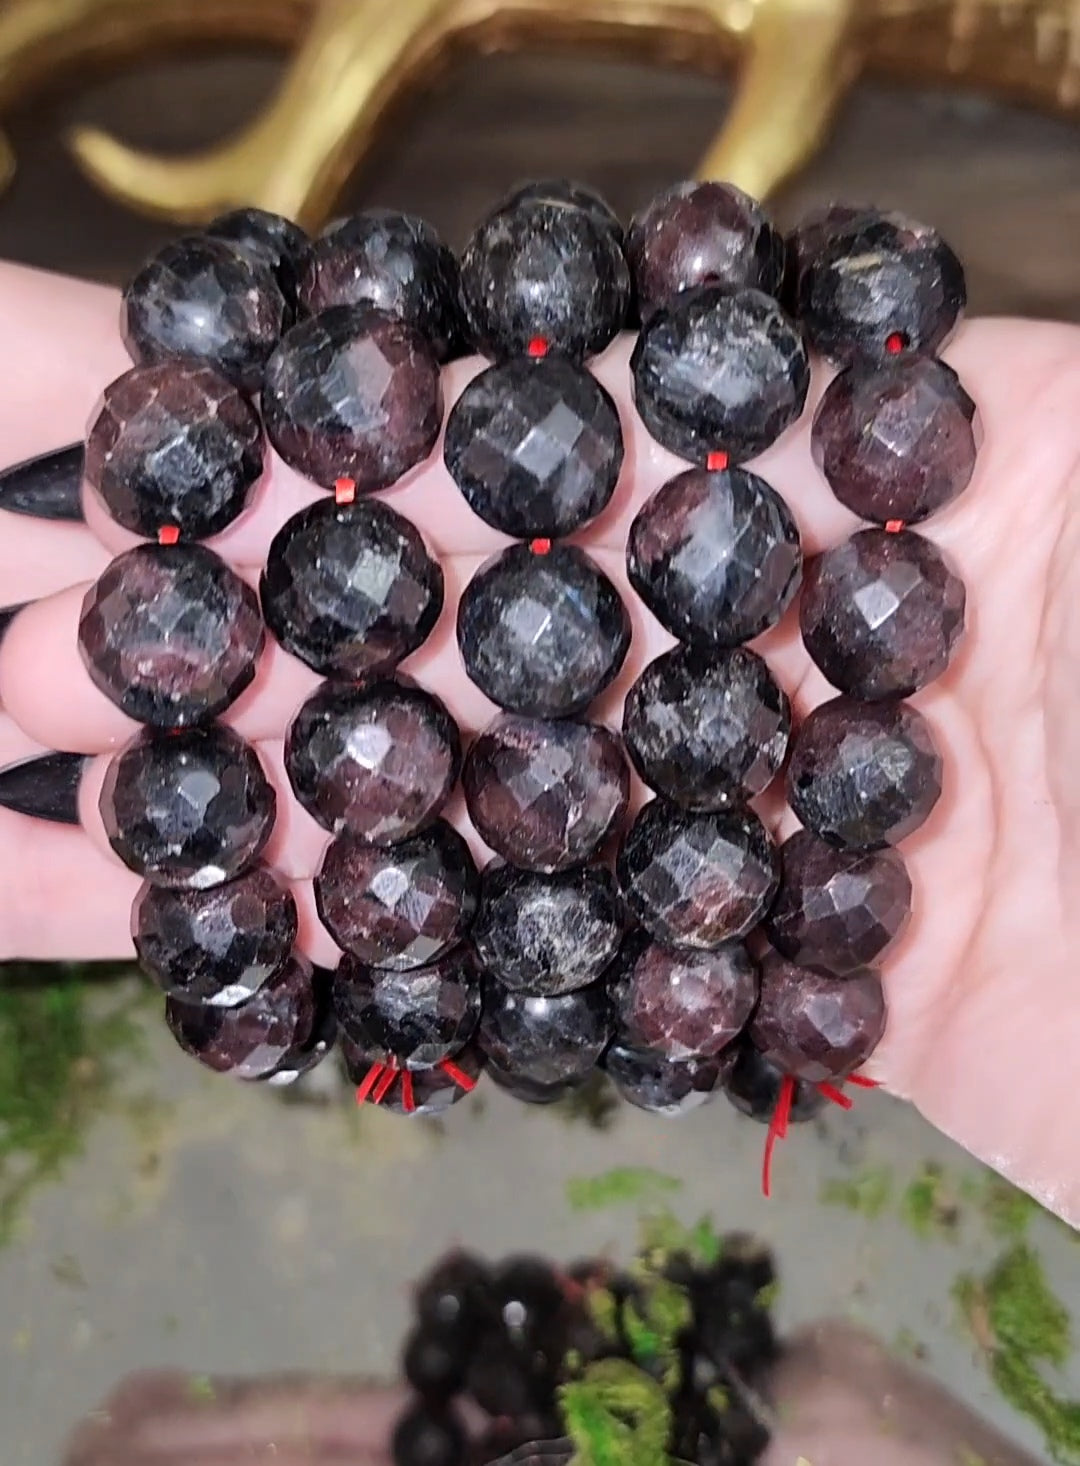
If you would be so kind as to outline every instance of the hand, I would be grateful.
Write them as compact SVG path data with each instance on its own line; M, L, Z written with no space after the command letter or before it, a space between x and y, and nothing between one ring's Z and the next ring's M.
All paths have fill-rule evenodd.
M964 325L946 354L979 406L986 439L974 480L960 500L924 527L952 558L968 587L968 634L960 658L941 681L918 697L945 757L946 791L929 823L903 847L915 886L915 918L884 964L891 1024L869 1071L954 1138L1076 1225L1080 1223L1080 1102L1074 1076L1080 1056L1080 986L1074 969L1080 916L1080 331L1063 325L983 320ZM6 602L36 601L15 619L0 649L0 763L51 747L102 755L126 742L136 727L94 689L78 657L75 625L86 585L131 538L89 505L87 528L1 515L0 580ZM116 331L117 298L108 290L8 267L0 269L0 295L10 366L0 416L4 460L10 463L80 437L103 385L130 365ZM130 957L128 907L139 882L109 852L95 804L105 760L89 765L80 801L85 829L52 828L0 811L0 957ZM434 636L404 667L444 699L465 732L484 727L493 709L465 676L453 640L455 600L479 563L505 540L470 513L436 455L386 497L421 529L447 573L447 606ZM336 950L315 918L311 881L327 836L292 800L282 773L281 740L289 719L318 678L272 645L256 679L226 719L258 745L279 792L279 826L267 856L296 884L303 948L318 962L333 964ZM595 713L617 723L622 694L647 662L671 643L626 585L622 553L634 510L680 463L651 440L630 407L625 338L594 365L622 407L628 463L613 503L585 542L622 591L634 619L634 643L622 675ZM832 496L810 459L810 411L754 466L789 500L810 554L841 539L856 523ZM252 512L221 536L214 546L253 581L273 535L290 514L322 493L274 460ZM760 645L801 715L830 693L804 654L791 615ZM763 811L781 836L794 824L774 795ZM447 371L448 402L477 368L465 361ZM449 813L478 847L459 802ZM816 371L811 409L828 377Z

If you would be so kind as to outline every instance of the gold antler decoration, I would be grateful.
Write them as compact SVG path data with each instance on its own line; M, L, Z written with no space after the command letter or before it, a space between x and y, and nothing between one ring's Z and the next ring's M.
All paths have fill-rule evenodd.
M520 49L540 40L636 52L709 70L739 65L737 100L697 173L732 179L754 194L767 195L813 156L845 91L864 67L934 83L962 83L1080 117L1080 0L504 0L0 0L0 114L56 72L122 62L148 51L195 39L273 41L297 51L282 84L265 111L239 134L201 155L171 160L143 154L93 129L76 129L70 141L84 168L104 189L140 210L196 223L243 202L276 209L315 227L328 217L341 186L369 145L389 104L444 62L462 42L495 49ZM0 137L0 185L15 166L8 146Z

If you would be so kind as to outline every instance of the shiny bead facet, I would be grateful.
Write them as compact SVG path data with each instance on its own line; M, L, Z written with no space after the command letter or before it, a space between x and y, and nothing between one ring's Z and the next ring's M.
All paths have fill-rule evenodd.
M726 652L709 652L680 647L649 664L627 694L622 726L629 755L644 781L678 805L691 810L719 809L760 794L773 780L783 761L790 731L790 705L762 658L743 647Z
M601 983L554 996L544 996L512 991L489 976L483 984L482 1016L478 1032L478 1045L502 1071L541 1084L555 1084L583 1076L594 1066L607 1045L611 1032L609 1004Z
M867 701L908 696L945 672L963 632L966 600L964 585L935 545L917 533L867 529L809 561L805 570L800 607L800 625L807 652L835 688Z
M355 678L389 670L423 643L433 628L443 606L443 574L411 522L377 500L360 500L341 505L329 500L315 503L289 519L272 541L259 590L267 626L285 649L323 675Z
M757 998L757 976L755 964L742 942L729 942L710 952L679 951L659 944L638 933L629 937L607 977L621 1041L640 1048L651 1049L671 1060L684 1060L697 1055L714 1055L734 1040L748 1022Z
M274 274L290 306L295 306L298 264L308 244L308 236L299 225L279 214L253 207L242 207L217 217L204 230L205 235L227 241L246 256L270 267Z
M617 409L609 394L587 370L564 358L550 355L536 361L524 355L486 369L469 383L448 416L444 447L445 466L475 513L491 526L517 538L564 536L598 515L612 497L623 460L623 442Z
M680 292L704 284L718 284L731 288L751 287L775 297L782 281L784 264L784 241L758 203L732 184L711 181L679 183L661 193L631 220L626 248L642 318Z
M480 1014L480 972L466 947L461 945L434 964L402 972L390 972L367 967L348 954L341 959L333 982L333 1003L343 1034L364 1053L370 1062L423 1071L456 1053L469 1041Z
M951 333L967 301L964 271L956 255L934 230L900 214L860 209L850 218L837 217L818 234L816 251L803 265L798 282L798 314L812 345L828 359L846 364L858 359L879 360L893 352L892 339L898 339L901 351L931 355L938 351Z
M134 361L143 364L181 357L209 364L247 392L260 387L265 363L291 319L289 305L272 269L223 239L189 235L165 247L135 276L122 295L121 332Z
M265 636L255 593L219 557L198 544L140 545L114 559L87 593L83 603L78 633L79 648L91 679L101 692L132 718L162 728L183 727L211 719L228 707L253 680Z
M283 967L298 933L297 909L291 892L266 866L257 866L236 879L206 890L175 890L148 883L142 887L132 907L132 936L141 966L166 993L186 1001L230 1007L248 999Z
M452 827L439 820L432 828L392 848L378 848L349 835L338 836L328 847L314 885L319 916L340 946L368 965L401 971L434 963L464 935L476 910L479 880L468 846Z
M603 196L590 186L579 181L564 178L533 180L515 186L498 205L499 210L509 210L521 204L543 203L580 209L587 213L596 225L609 231L621 245L623 238L623 230L619 218Z
M177 360L135 368L110 383L88 433L84 475L115 522L142 536L155 537L163 526L174 526L186 540L204 538L221 531L244 511L263 468L263 438L258 413L234 385L208 365Z
M219 725L173 733L144 732L110 762L98 802L109 844L124 863L151 882L172 887L202 890L233 879L255 861L270 837L276 809L276 797L254 750L229 729Z
M551 996L581 988L598 978L617 951L623 929L618 893L610 873L602 868L588 868L547 876L497 865L483 871L480 905L471 935L481 962L507 988Z
M902 841L925 822L941 794L942 761L925 718L907 703L863 703L841 696L817 707L804 721L793 738L787 776L788 801L803 824L833 844L859 849L872 849Z
M631 357L635 406L649 432L662 446L692 462L703 464L712 452L725 452L734 464L763 452L801 415L810 381L809 362L800 332L773 298L753 289L731 290L716 286L704 286L678 294L644 323Z
M334 307L292 327L267 363L261 402L267 434L283 460L300 473L328 490L343 476L353 480L359 494L387 488L428 456L441 427L442 399L439 366L433 350L415 328L369 307Z
M522 354L533 339L541 338L561 354L578 358L601 351L624 325L630 297L630 272L615 234L589 210L540 199L525 199L498 210L481 223L468 242L461 260L462 300L471 338L479 351L495 359Z
M300 265L298 291L300 307L311 315L336 306L371 305L413 327L430 342L439 360L445 360L456 350L460 333L458 318L458 271L456 258L427 222L416 216L384 209L369 209L335 222L311 243Z
M786 1073L814 1083L841 1079L856 1069L873 1053L884 1032L886 1017L884 997L878 973L866 970L838 979L798 967L775 953L769 953L762 964L760 1000L749 1029L749 1038L762 1054Z
M627 570L634 589L665 628L681 640L705 647L733 647L753 638L778 622L799 588L803 557L796 523L782 498L763 480L744 470L709 471L693 468L670 479L647 500L631 524L627 546Z
M811 440L814 457L837 499L860 517L883 524L893 521L913 524L942 509L965 489L974 471L977 449L976 408L953 369L934 357L913 356L890 360L874 366L852 366L833 378L815 413Z
M630 622L616 587L579 548L557 544L540 553L528 545L514 545L482 565L461 596L458 614L458 640L468 676L494 702L508 710L538 717L563 717L582 711L617 675L630 643Z
M604 1067L621 1098L638 1108L667 1117L677 1117L699 1107L712 1098L721 1077L722 1061L715 1056L693 1056L683 1059L671 1059L656 1051L615 1042L604 1057Z
M313 983L313 969L307 959L294 951L280 973L261 987L249 1000L233 1008L191 1004L170 996L166 1002L166 1021L176 1041L184 1051L212 1070L246 1080L266 1079L295 1051L304 1047L314 1035L317 1019L317 1003Z
M404 679L377 677L361 684L324 683L302 706L288 731L285 748L286 771L298 800L319 823L336 834L346 830L374 844L390 845L418 832L435 818L455 784L460 763L460 737L455 723L439 699Z
M582 864L592 856L621 818L629 797L629 771L616 736L603 727L566 719L538 720L508 714L496 719L471 745L461 777L471 820L484 841L508 862L525 869L552 872Z
M901 856L891 848L868 852L837 849L808 830L799 830L781 846L781 884L764 926L769 938L779 952L797 965L840 976L873 963L907 924L911 908L912 885Z
M685 814L662 800L654 800L641 810L619 849L616 868L624 897L634 914L656 939L674 947L710 950L747 933L761 919L776 892L779 869L778 855L762 823L750 810L695 815Z

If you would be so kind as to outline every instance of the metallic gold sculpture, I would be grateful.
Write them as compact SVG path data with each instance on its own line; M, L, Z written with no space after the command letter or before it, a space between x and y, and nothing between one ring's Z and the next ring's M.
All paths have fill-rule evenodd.
M539 39L637 54L705 70L740 68L736 100L697 173L732 179L754 194L767 195L813 155L847 89L864 69L934 84L959 83L1080 117L1080 0L0 0L0 116L41 84L194 40L273 42L296 51L281 85L265 111L236 136L200 155L175 160L146 155L92 129L76 129L70 141L85 170L108 192L141 210L195 222L240 203L255 203L317 226L329 215L344 181L367 149L388 106L465 42L491 50L522 49ZM10 149L0 136L0 185L15 167Z

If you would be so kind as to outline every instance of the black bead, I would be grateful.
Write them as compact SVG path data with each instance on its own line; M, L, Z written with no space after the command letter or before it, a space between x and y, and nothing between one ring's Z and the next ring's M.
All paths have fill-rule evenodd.
M779 883L779 861L775 847L757 816L750 810L691 815L682 812L660 799L645 805L621 843L616 867L624 898L635 915L657 940L672 946L709 950L751 931L769 907Z
M558 201L527 199L492 213L474 232L461 259L462 304L472 339L482 353L496 359L521 354L535 338L543 339L553 351L576 358L601 351L624 325L630 296L629 271L618 240L606 224L597 221L594 212Z
M458 351L461 331L458 316L458 261L430 224L414 215L383 209L369 209L334 222L310 244L300 265L298 294L301 308L312 315L331 307L369 304L413 327L429 341L439 359L444 361Z
M445 1410L431 1408L426 1404L416 1404L399 1419L391 1438L391 1453L394 1466L465 1466L466 1433L457 1418Z
M417 1284L415 1310L421 1324L445 1334L452 1333L464 1347L494 1315L494 1305L491 1290L491 1270L482 1260L462 1251L453 1251L444 1256Z
M629 616L614 585L579 548L563 545L538 548L516 544L486 562L475 575L460 599L457 628L459 645L468 675L490 699L508 710L540 717L562 717L580 712L618 675L630 643Z
M565 536L580 528L601 512L611 499L623 461L623 443L617 408L611 396L590 373L566 358L551 355L538 361L522 356L485 369L467 385L448 417L443 451L447 469L474 512L488 524L516 538Z
M563 178L533 180L516 185L503 199L497 207L498 211L515 208L518 204L538 202L581 209L588 214L597 225L609 231L621 245L623 241L623 229L617 214L599 192L580 181Z
M490 976L483 983L482 1015L477 1037L479 1047L503 1071L539 1084L555 1084L584 1076L597 1062L607 1045L611 1031L610 1007L602 982L552 997L511 991Z
M180 356L207 363L248 392L260 389L265 363L290 321L290 307L271 267L225 240L203 236L187 236L165 247L135 276L122 295L121 332L134 361L143 364Z
M470 1039L480 1014L480 973L467 947L459 946L432 965L403 972L390 972L367 967L349 954L343 955L333 981L333 1005L343 1033L374 1063L378 1062L412 1070L428 1069L461 1050Z
M272 1088L290 1087L317 1067L334 1049L337 1039L337 1022L330 1003L329 990L330 973L315 967L313 982L316 1006L314 1025L310 1035L290 1048L271 1072L261 1079Z
M616 1042L605 1055L604 1066L621 1097L638 1108L667 1116L676 1116L689 1112L711 1099L720 1081L722 1060L715 1056L695 1056L685 1059L671 1059L654 1050L637 1048Z
M494 1084L519 1102L533 1105L544 1106L557 1103L580 1090L586 1081L586 1076L550 1084L540 1083L501 1068L489 1061L485 1073Z
M127 866L155 884L200 890L231 880L256 860L271 835L276 807L275 795L255 751L228 728L215 726L172 733L143 732L109 763L100 797L100 812L111 847Z
M281 215L255 207L243 207L218 216L206 228L205 233L211 237L226 240L246 256L269 266L272 270L290 306L295 308L298 264L308 244L308 236L300 226Z
M341 505L327 499L313 504L288 520L272 541L260 585L263 614L273 635L286 649L322 675L354 678L390 669L422 644L436 623L443 604L443 574L437 562L428 554L421 536L408 520L377 500L361 500Z
M752 639L779 621L796 594L802 573L802 555L798 528L784 500L761 477L742 469L715 471L689 469L666 482L644 504L631 525L627 545L627 568L631 585L664 627L679 639L708 648L731 647Z
M707 652L682 647L653 660L630 689L624 706L623 729L628 755L645 781L675 803L690 810L717 810L760 794L770 784L783 762L791 727L790 703L761 658L742 646L726 652Z
M780 1094L781 1084L785 1076L780 1069L757 1050L747 1038L742 1038L735 1047L733 1062L723 1081L724 1091L731 1104L747 1117L766 1123L772 1119ZM823 1109L827 1102L814 1085L802 1080L796 1080L789 1119L796 1123L811 1119Z
M809 364L801 333L774 298L752 289L730 290L715 285L682 292L650 317L641 330L631 358L635 405L648 431L663 446L689 461L704 464L710 453L724 452L734 464L762 453L802 414L810 381Z
M230 1008L245 1001L282 969L296 940L298 925L297 907L290 890L265 866L257 866L234 880L205 890L175 890L146 882L132 906L132 937L141 966L166 993L186 1001Z
M623 927L618 893L610 873L601 866L544 875L493 864L482 874L480 906L471 933L479 958L491 974L510 989L552 996L586 986L599 977L618 949Z
M318 1013L313 967L300 953L292 953L282 970L245 1002L230 1009L166 998L166 1023L181 1048L211 1070L245 1080L269 1079L286 1059L308 1043L315 1033Z
M414 1329L408 1338L403 1351L402 1365L404 1376L425 1402L436 1404L448 1400L462 1389L465 1377L466 1359L455 1337L421 1326Z

